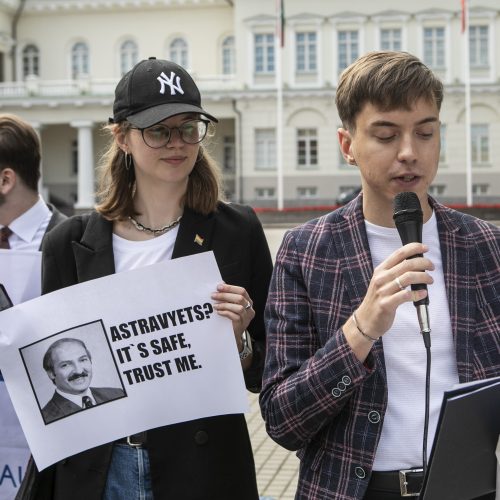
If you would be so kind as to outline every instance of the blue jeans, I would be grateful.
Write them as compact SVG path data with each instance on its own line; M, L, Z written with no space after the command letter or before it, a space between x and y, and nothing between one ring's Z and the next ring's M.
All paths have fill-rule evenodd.
M113 448L113 452L104 492L103 500L153 500L150 471L149 457L146 448L132 447L126 444L115 444Z

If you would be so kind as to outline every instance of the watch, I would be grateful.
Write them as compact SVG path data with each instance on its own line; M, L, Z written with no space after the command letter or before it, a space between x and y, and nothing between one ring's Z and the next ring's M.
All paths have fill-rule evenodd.
M245 330L242 335L242 339L243 347L242 349L239 353L240 360L244 360L245 359L252 354L253 350L252 349L252 344L251 337L247 330Z

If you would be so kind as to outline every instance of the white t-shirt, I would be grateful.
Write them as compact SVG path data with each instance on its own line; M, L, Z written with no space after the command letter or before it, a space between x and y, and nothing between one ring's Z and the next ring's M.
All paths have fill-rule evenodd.
M388 389L388 405L383 424L382 433L376 453L373 470L378 471L389 471L422 466L423 461L422 454L425 408L425 388L426 352L419 326L416 310L412 302L401 304L397 310L393 326L382 338L386 369ZM434 438L441 405L443 392L450 389L458 380L454 345L443 273L442 260L435 214L423 226L422 241L431 249L424 255L434 263L435 271L429 271L435 282L428 286L429 300L429 318L431 330L431 363L430 406L428 436L428 456ZM377 226L365 221L367 233L374 268L402 245L397 229Z
M125 239L113 233L113 249L116 273L139 268L150 265L166 261L171 259L173 250L179 227L179 225L173 229L161 235L149 240L141 241L133 241Z

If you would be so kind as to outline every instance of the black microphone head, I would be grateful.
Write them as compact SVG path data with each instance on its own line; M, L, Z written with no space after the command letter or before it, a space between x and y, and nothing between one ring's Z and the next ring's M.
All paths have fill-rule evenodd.
M407 220L416 220L422 222L423 214L418 196L413 192L401 192L396 195L393 202L394 210L393 218L398 226L398 222L403 222Z

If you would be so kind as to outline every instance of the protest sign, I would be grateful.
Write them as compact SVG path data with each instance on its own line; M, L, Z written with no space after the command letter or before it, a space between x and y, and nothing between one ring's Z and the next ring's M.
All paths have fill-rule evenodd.
M29 457L29 448L21 429L20 425L11 403L5 384L2 379L0 382L0 500L12 500L14 497L23 477Z
M86 449L152 428L203 417L248 411L248 402L231 322L214 312L211 295L222 280L212 251L89 281L62 289L0 312L0 363L11 397L37 466L41 470L57 461ZM93 406L83 409L72 396L68 401L58 391L65 386L89 388L95 401ZM79 365L81 373L75 378L66 367L48 366L47 362L63 344L66 349L67 365Z
M29 448L9 397L1 372L0 373L0 500L12 500L20 484L29 458ZM10 299L15 305L39 296L41 291L41 251L21 251L0 249L0 281L8 292Z
M6 289L14 305L30 300L39 296L41 292L41 252L37 251L21 251L0 249L0 281Z

